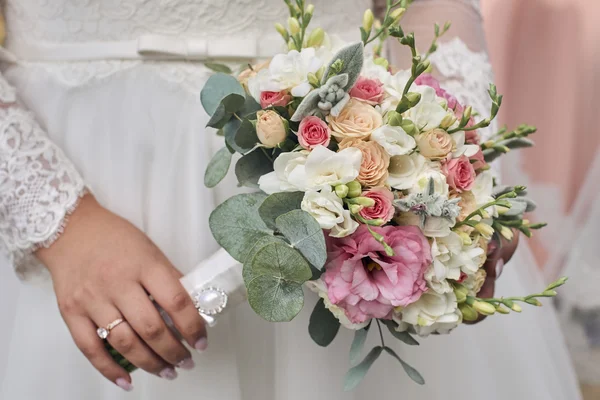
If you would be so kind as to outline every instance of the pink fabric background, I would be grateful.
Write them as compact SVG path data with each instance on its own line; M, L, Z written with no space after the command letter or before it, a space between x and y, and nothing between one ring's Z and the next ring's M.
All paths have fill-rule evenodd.
M552 209L541 203L554 202L566 218L600 144L600 108L596 102L600 86L600 0L481 0L489 49L499 91L505 95L500 122L512 127L524 122L537 126L536 147L525 151L520 160L533 188L554 187L557 198L543 198L535 197L541 207L534 219L554 221L548 228L551 233L558 221L542 211ZM544 265L555 234L539 234L532 242L539 264ZM502 176L509 182L513 178L509 172Z

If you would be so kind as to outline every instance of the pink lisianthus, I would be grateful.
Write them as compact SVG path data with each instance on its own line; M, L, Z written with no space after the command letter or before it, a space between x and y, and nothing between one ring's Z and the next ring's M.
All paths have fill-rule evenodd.
M486 167L487 165L486 161L485 161L483 153L481 149L479 149L474 155L470 157L470 161L472 165L474 170L476 171Z
M362 193L362 197L366 197L374 200L375 204L370 207L365 207L358 213L367 220L372 220L381 219L385 223L389 222L394 217L395 210L393 205L394 195L389 189L382 187L378 187L366 191Z
M463 155L458 158L449 160L443 163L442 167L442 171L446 178L448 185L459 193L466 191L471 189L474 183L476 177L476 173L474 168L467 157Z
M311 150L319 145L326 147L330 144L331 132L327 124L319 118L315 116L307 116L300 122L297 135L299 144L304 148Z
M407 305L417 301L427 288L424 274L432 261L430 244L417 226L397 226L371 227L375 232L383 236L385 241L394 250L394 256L386 255L384 247L375 240L365 225L361 225L353 235L339 239L329 238L328 249L328 260L323 278L327 286L328 296L331 302L344 310L346 315L352 323L361 323L373 318L389 319L394 307Z
M260 97L260 104L263 109L272 106L280 106L284 107L291 101L292 97L285 91L276 92L270 91L262 91Z
M376 105L382 102L384 95L384 91L383 84L377 79L371 79L363 77L359 77L356 83L350 91L349 93L351 97L361 100L371 105Z

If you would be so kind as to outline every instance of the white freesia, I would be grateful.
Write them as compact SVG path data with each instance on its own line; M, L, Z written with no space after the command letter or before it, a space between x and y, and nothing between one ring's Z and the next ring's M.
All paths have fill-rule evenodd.
M422 294L419 300L403 308L399 313L395 313L393 318L399 323L403 322L411 325L423 327L429 327L436 323L451 324L459 324L460 318L456 312L457 308L457 300L454 292L441 294L433 291L429 291Z
M355 180L359 173L362 159L362 153L359 149L351 147L342 150L337 153L323 146L319 145L314 148L310 153L307 158L305 166L305 176L298 181L298 185L306 184L307 189L319 190L327 185L334 186L347 183ZM296 184L295 177L289 180L291 184Z
M484 171L477 176L471 189L471 191L474 195L477 206L480 207L495 200L492 195L493 191L493 174L489 169L488 171ZM497 216L497 212L496 207L493 206L486 209L492 216Z
M471 144L465 144L465 140L466 136L464 131L460 131L450 135L455 143L456 147L456 151L452 155L453 158L457 158L463 155L470 157L474 156L480 149L479 145Z
M344 208L342 200L333 192L331 186L326 186L319 192L313 190L306 192L301 203L301 209L312 215L319 224L322 229L331 229L335 226L344 222L344 218L343 214Z
M442 121L448 112L443 108L439 101L434 89L428 86L415 86L414 92L417 92L421 94L421 98L418 104L410 109L405 113L406 117L411 120L419 131L426 131L437 128L439 127Z
M361 76L371 79L377 79L386 86L391 82L392 76L390 72L386 68L381 65L375 63L372 54L367 54L364 60L363 64L363 68L361 72Z
M451 229L456 222L448 219L449 218L430 216L425 219L425 223L423 224L422 231L425 236L434 238L439 237L445 237L451 233Z
M429 326L425 326L411 325L404 322L399 322L396 330L400 332L407 331L416 334L421 337L426 337L433 333L444 334L448 334L457 327L459 326L462 321L462 316L458 308L454 313L456 317L449 316L442 319L450 322L443 322L439 321Z
M325 33L323 42L321 46L316 49L316 56L323 61L324 64L328 64L332 59L335 54L344 47L348 45L348 42L345 41L340 37L338 35Z
M387 95L381 105L381 111L384 113L395 109L400 101L402 97L404 89L411 76L410 70L402 70L393 75L390 75L384 83L384 87ZM411 90L417 86L413 84Z
M406 133L400 126L384 125L374 130L371 136L371 140L375 141L381 145L387 152L391 156L405 155L410 153L416 146L416 142L414 138Z
M390 161L388 183L391 187L400 190L408 189L414 186L427 166L427 161L425 157L416 152L410 155L401 155L391 157Z
M296 97L304 97L313 89L308 80L308 73L316 73L323 64L323 62L316 54L315 48L304 48L300 53L296 50L292 50L285 54L277 54L271 61L268 69L260 71L255 77L249 79L248 84L249 90L252 96L258 101L260 101L260 93L264 91L272 91L276 92L284 90L290 90L292 95Z
M428 286L436 292L441 294L451 292L453 289L447 280L448 279L458 280L460 278L461 266L457 261L454 255L462 253L463 242L460 236L454 232L450 232L447 236L434 238L431 247L433 262L425 273L425 278L428 283Z
M441 171L441 166L439 162L429 162L421 171L411 189L411 192L418 192L422 193L427 191L429 188L429 184L430 180L433 180L435 193L448 196L449 190L449 186L445 175Z
M358 229L359 225L352 217L350 211L344 209L342 213L343 221L335 226L330 230L329 236L339 238L345 237L352 234Z
M350 321L346 315L344 310L336 305L332 304L328 296L326 283L322 279L318 279L313 281L307 281L305 284L310 290L316 293L324 300L324 304L327 309L339 320L340 324L346 328L353 330L358 330L363 328L368 325L371 321L367 321L360 324L355 324Z
M265 175L261 176L258 182L259 188L267 194L272 194L278 192L305 190L306 186L306 181L305 164L307 160L307 152L289 152L283 153L276 158L274 162L274 171Z

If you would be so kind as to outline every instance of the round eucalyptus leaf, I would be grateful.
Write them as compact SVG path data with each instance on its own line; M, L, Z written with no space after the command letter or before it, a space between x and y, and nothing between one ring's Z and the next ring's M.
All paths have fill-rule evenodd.
M261 248L250 262L251 276L247 286L249 303L255 312L268 321L275 322L284 322L291 321L302 309L304 302L302 284L311 278L310 266L298 251L285 244L279 243L272 243Z
M278 243L286 245L288 244L282 239L278 237L268 235L270 236L265 236L256 241L256 242L248 252L246 259L243 266L243 279L247 287L253 277L251 265L251 262L256 254L260 250L267 245L274 243Z
M235 172L239 182L241 185L249 187L258 187L258 181L261 176L273 171L273 163L263 150L265 149L258 149L246 154L237 161L235 168Z
M304 192L278 192L268 196L259 208L259 214L263 220L269 227L274 228L277 226L275 224L276 218L292 210L300 209L302 200L304 196Z
M276 218L276 227L290 242L293 247L299 250L310 263L316 268L321 269L324 265L327 258L327 254L324 234L318 222L309 214L302 210L293 210Z
M227 147L223 147L213 156L206 169L204 177L204 183L206 187L211 188L215 187L221 180L225 178L229 169L231 163L232 155Z
M325 307L323 299L320 299L313 310L310 317L308 330L310 335L314 342L320 346L326 347L335 339L340 327L340 321Z
M244 98L245 98L245 92L243 88L236 78L230 75L218 73L213 75L208 79L201 92L201 102L208 115L213 115L221 103L223 99L232 94L236 94Z

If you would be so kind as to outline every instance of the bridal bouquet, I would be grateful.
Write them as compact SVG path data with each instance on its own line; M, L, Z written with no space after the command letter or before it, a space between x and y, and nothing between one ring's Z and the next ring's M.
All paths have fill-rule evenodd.
M291 13L287 27L276 25L289 50L263 64L249 67L237 77L224 73L214 74L200 93L202 105L211 118L208 126L217 128L225 140L225 147L215 154L205 173L205 185L213 187L226 176L234 153L239 155L234 169L240 184L261 190L231 197L215 209L210 218L210 227L217 242L243 265L243 274L251 308L269 322L291 321L304 305L304 286L317 293L320 299L312 313L308 330L315 342L325 347L333 340L340 326L357 331L349 356L353 365L346 376L345 389L354 388L383 351L397 359L410 377L418 383L425 383L420 374L383 343L382 325L404 344L418 345L413 336L449 332L463 322L498 313L521 312L520 303L540 306L539 297L552 297L565 278L554 283L539 294L510 298L478 298L478 293L487 275L483 268L489 243L502 237L511 240L514 228L528 236L544 224L530 224L523 215L535 207L525 196L525 187L499 187L495 182L488 163L511 149L532 146L528 137L536 128L524 125L510 131L504 129L483 143L477 130L488 127L497 114L503 98L492 84L489 90L492 105L488 116L481 116L446 91L430 73L429 55L437 48L436 41L450 26L435 27L435 39L426 54L418 53L413 34L404 34L399 22L405 10L403 1L389 2L382 23L376 23L370 10L366 11L361 29L362 42L340 45L319 28L306 31L314 9L302 0L286 1ZM395 71L380 54L384 39L395 38L412 52L412 69ZM370 326L378 327L382 342L361 361L361 352ZM225 66L212 66L225 71Z

